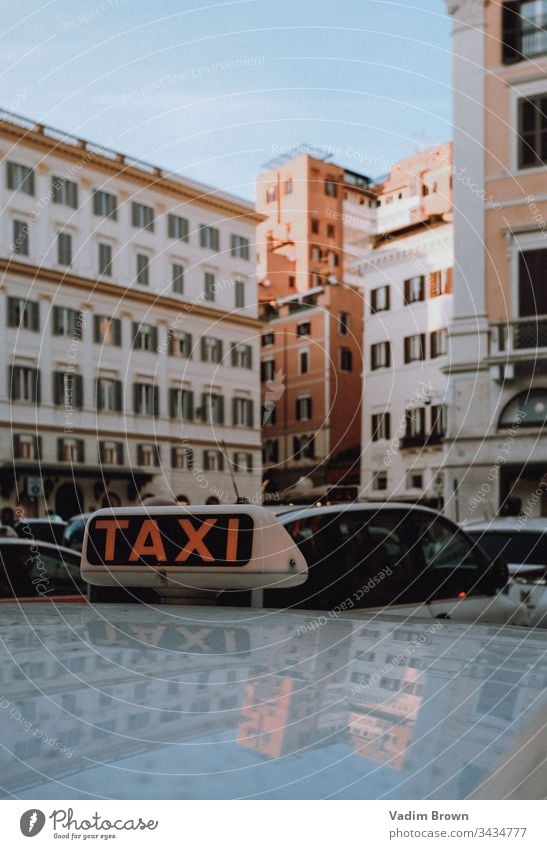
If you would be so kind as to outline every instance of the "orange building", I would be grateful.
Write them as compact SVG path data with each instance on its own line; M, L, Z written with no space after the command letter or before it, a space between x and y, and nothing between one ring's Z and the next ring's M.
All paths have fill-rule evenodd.
M344 264L353 242L367 233L367 212L375 203L368 177L348 171L307 151L282 158L259 176L257 186L257 211L267 217L257 229L257 266L261 315L265 323L262 338L263 428L264 462L267 477L281 490L299 483L319 487L336 483L358 484L361 426L363 299L360 287L347 283Z

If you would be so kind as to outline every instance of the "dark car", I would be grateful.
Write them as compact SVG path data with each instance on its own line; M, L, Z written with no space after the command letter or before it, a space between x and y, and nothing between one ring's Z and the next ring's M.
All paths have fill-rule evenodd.
M81 551L87 520L91 514L89 512L84 514L76 515L69 520L64 532L62 542L65 547L71 548L77 551Z
M60 520L45 518L22 519L15 524L15 530L18 536L29 541L34 540L49 542L59 545L63 543L63 536L68 523Z
M85 601L87 586L80 576L80 556L77 552L46 542L29 541L10 537L0 539L0 603L16 600L37 602L52 601Z

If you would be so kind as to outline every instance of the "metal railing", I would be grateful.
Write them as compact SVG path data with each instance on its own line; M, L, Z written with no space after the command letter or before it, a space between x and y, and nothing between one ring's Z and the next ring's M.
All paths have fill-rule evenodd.
M504 322L498 322L490 324L490 355L509 355L513 353L528 352L536 352L541 349L547 349L547 316L538 316L511 320Z

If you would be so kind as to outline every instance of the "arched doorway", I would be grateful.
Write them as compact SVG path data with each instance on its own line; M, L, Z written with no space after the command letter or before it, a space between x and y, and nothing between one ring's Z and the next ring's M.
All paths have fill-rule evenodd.
M82 491L79 486L72 482L68 482L60 486L57 491L55 498L55 510L65 521L73 516L84 512L84 500Z

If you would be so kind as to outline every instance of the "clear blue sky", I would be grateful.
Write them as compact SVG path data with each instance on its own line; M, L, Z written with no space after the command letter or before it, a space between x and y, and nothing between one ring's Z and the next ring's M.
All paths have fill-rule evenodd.
M450 25L443 0L236 0L221 2L190 0L3 0L0 30L0 106L246 197L254 198L254 180L262 165L283 149L304 142L337 150L334 160L375 177L385 173L392 161L410 154L418 148L451 138L451 54Z

